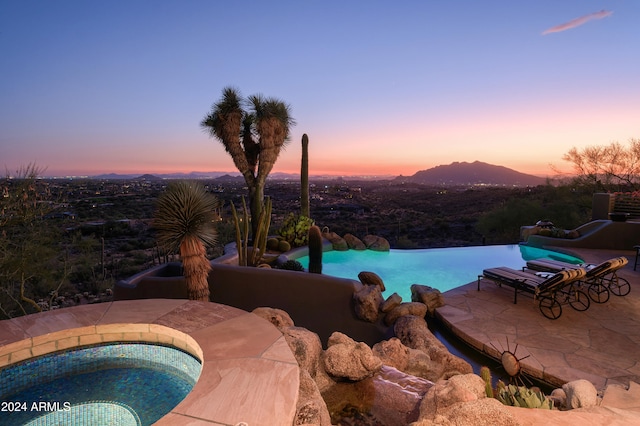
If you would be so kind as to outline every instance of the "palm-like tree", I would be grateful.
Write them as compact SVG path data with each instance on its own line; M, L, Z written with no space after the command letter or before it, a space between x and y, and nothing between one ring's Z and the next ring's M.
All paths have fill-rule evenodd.
M209 301L209 294L208 277L211 267L206 254L206 245L214 245L217 239L215 224L216 215L215 210L218 206L218 201L216 197L209 193L200 185L194 182L178 181L170 183L166 191L158 198L154 220L154 226L157 232L158 243L171 252L179 251L188 292L189 300Z
M224 145L225 149L231 156L237 169L241 172L249 189L250 206L253 236L263 206L265 182L277 159L282 148L289 140L290 127L296 124L290 114L290 107L282 101L274 98L265 98L260 95L250 96L246 102L235 88L228 87L223 90L222 100L213 105L210 113L201 121L201 126ZM243 104L248 106L247 110L243 109Z

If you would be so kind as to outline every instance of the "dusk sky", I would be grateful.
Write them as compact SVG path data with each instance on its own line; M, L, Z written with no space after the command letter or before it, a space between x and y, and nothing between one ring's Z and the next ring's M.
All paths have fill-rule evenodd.
M302 133L310 135L310 174L409 174L453 161L482 161L537 175L553 175L550 164L567 170L561 156L570 149L640 138L640 0L432 1L245 1L187 0L67 1L0 0L0 166L11 172L32 162L45 169L46 176L213 171L237 171L220 143L202 130L199 124L227 85L238 88L244 96L260 93L287 102L297 123L292 129L291 140L275 165L274 172L299 172Z

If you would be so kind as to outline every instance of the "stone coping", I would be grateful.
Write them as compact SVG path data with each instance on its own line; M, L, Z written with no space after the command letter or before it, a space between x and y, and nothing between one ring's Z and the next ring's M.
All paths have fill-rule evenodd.
M0 368L37 356L76 347L109 342L148 342L165 344L187 351L201 360L203 367L199 380L187 397L155 424L164 425L209 423L231 425L245 423L249 425L291 425L295 415L299 385L299 370L298 365L283 336L272 324L253 314L222 304L182 300L159 299L131 300L72 307L0 321Z

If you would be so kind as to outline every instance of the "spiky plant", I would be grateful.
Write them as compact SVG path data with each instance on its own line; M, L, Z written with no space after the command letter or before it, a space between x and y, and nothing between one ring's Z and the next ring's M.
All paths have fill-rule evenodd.
M243 176L249 190L249 201L252 221L252 233L255 237L263 205L265 182L277 159L282 148L288 142L290 127L295 123L290 114L290 108L286 103L274 98L265 98L260 95L250 96L246 102L236 89L228 87L223 90L222 99L212 107L211 111L201 122L201 126L213 137L221 141L226 150L231 156L235 165ZM248 105L249 110L243 109L243 104Z
M178 251L182 262L184 276L190 300L209 301L209 294L208 277L211 267L206 254L206 245L215 245L217 234L214 221L216 217L215 209L219 205L216 197L209 193L197 182L177 181L169 184L165 192L158 197L154 221L154 226L157 232L158 243L171 252Z

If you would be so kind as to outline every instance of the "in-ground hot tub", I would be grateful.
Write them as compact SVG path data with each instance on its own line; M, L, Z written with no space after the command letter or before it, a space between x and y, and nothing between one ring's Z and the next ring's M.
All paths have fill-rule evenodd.
M150 425L160 419L185 398L197 381L202 368L200 361L191 355L177 348L151 343L114 342L53 353L34 358L0 369L0 400L3 405L0 424L61 425Z

